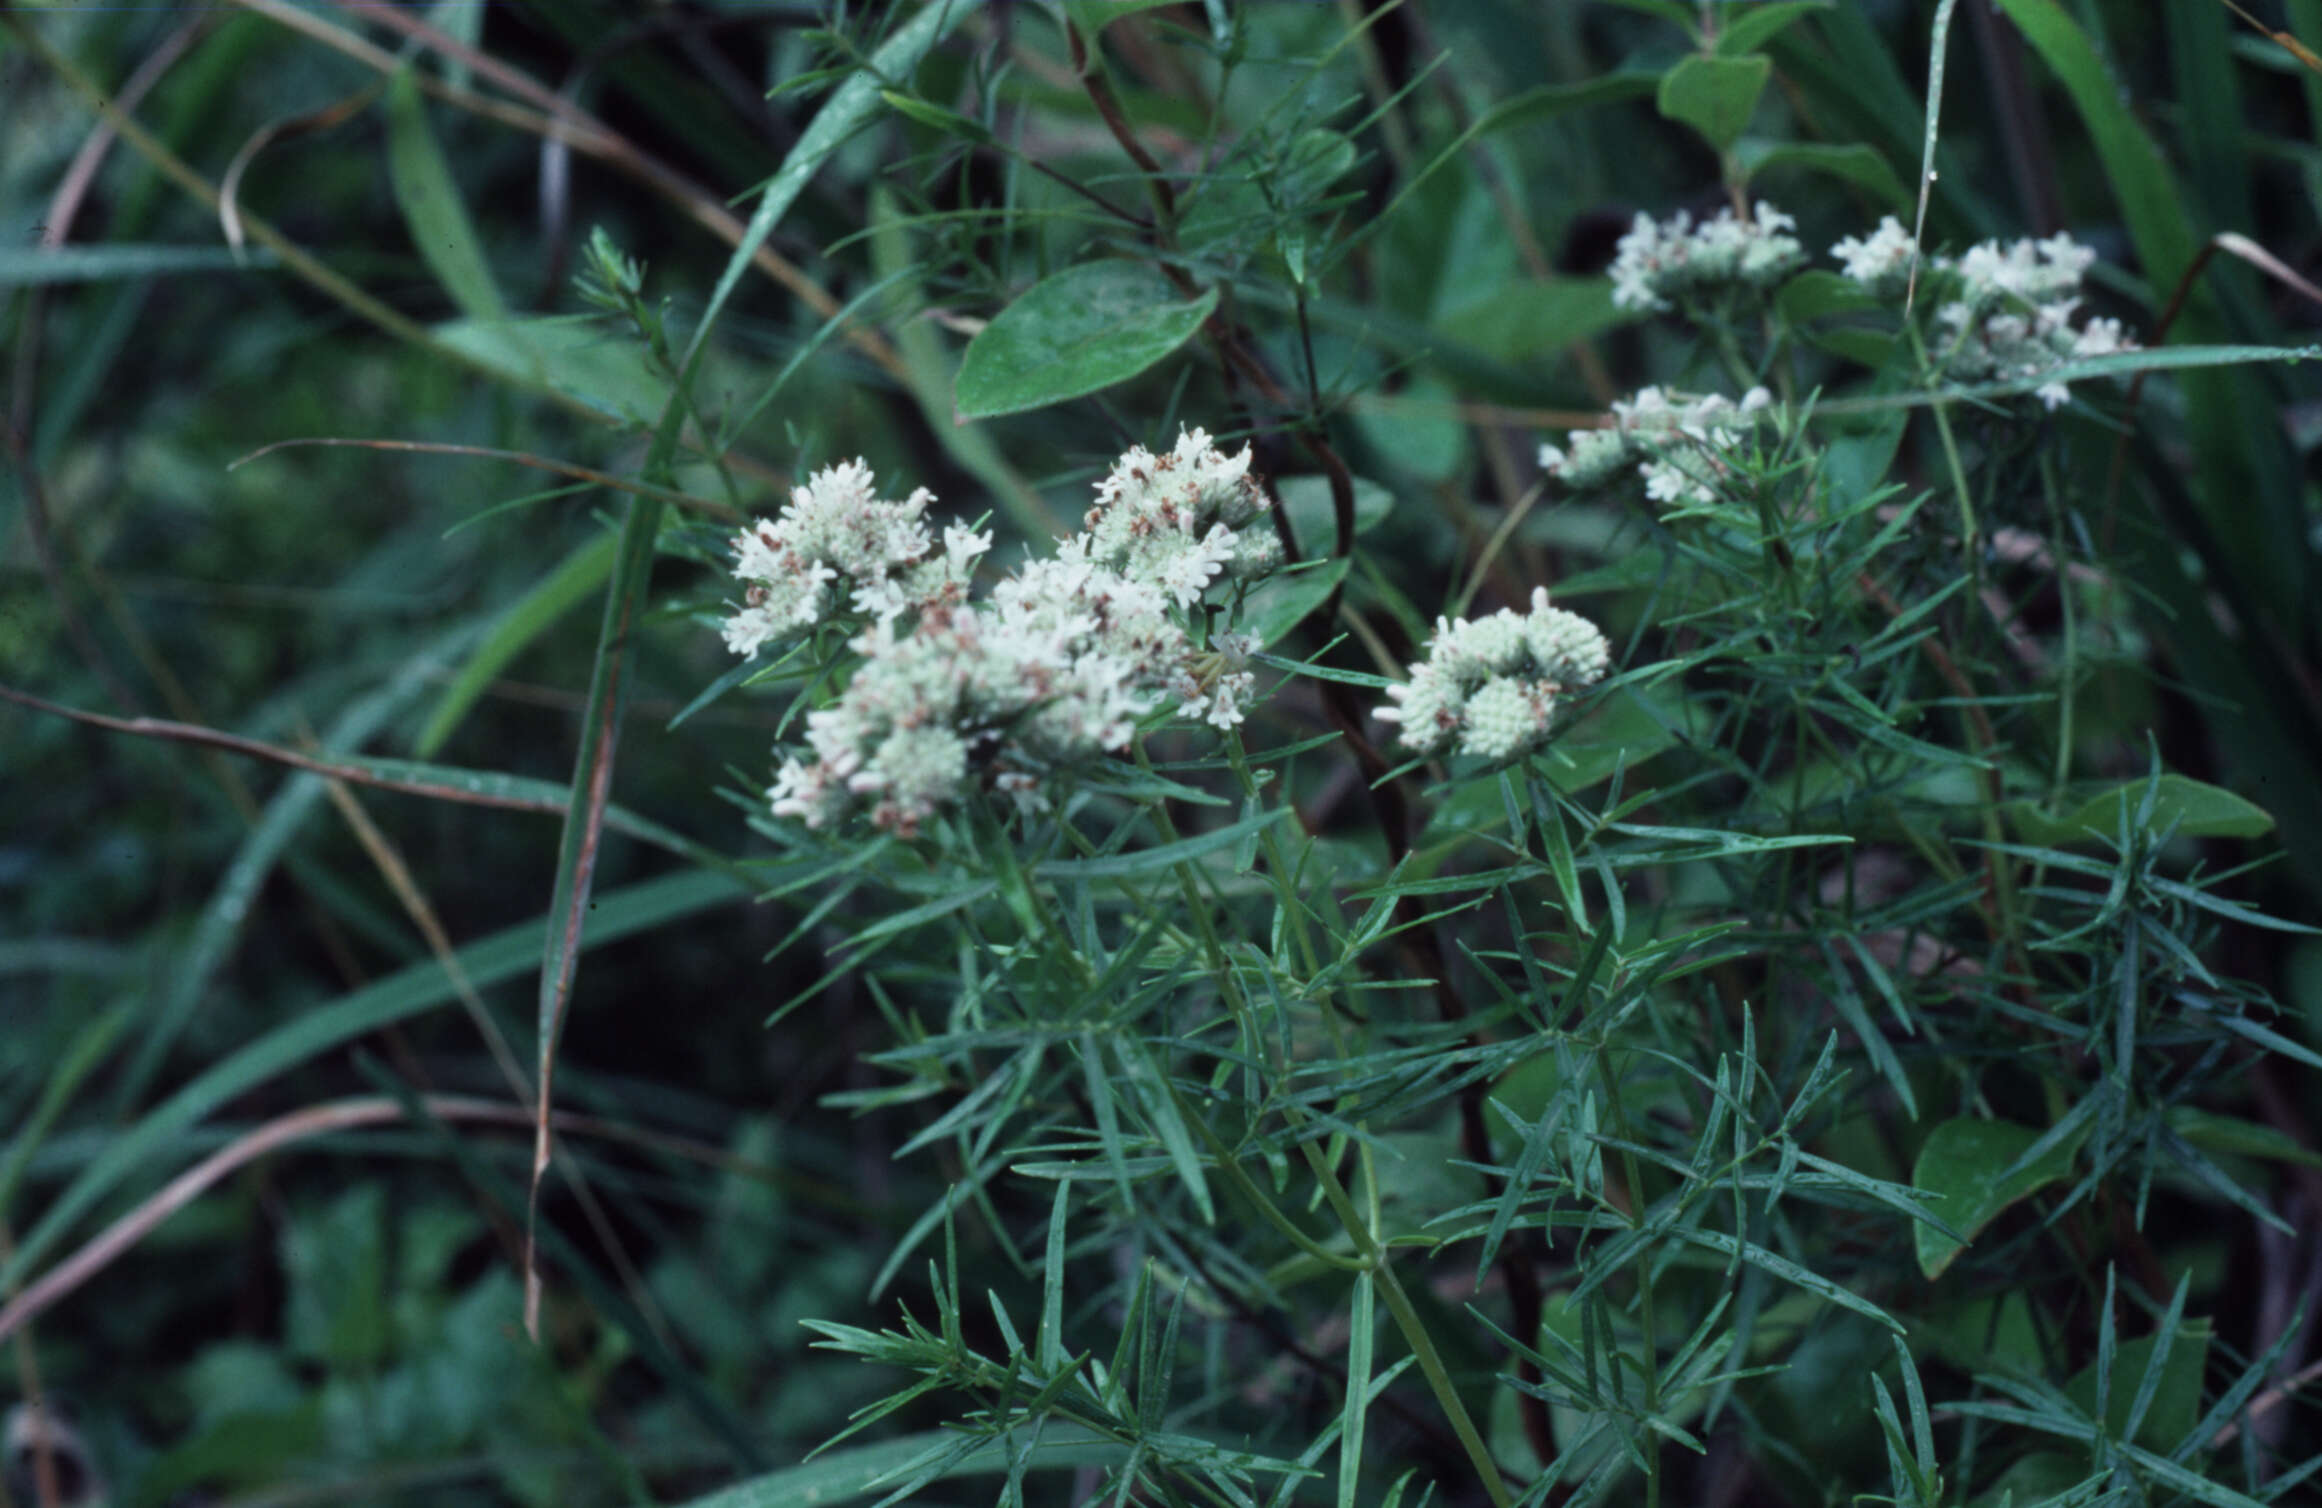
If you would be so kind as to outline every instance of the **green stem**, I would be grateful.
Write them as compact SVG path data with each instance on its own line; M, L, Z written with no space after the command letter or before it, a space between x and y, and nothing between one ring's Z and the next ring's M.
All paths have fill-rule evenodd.
M1512 1500L1495 1461L1458 1394L1429 1333L1382 1253L1372 1270L1380 1294L1458 1438L1473 1463L1495 1508L1512 1508Z
M1630 1146L1634 1139L1621 1097L1619 1083L1610 1066L1609 1053L1599 1051L1595 1058L1622 1145L1620 1151L1632 1206L1631 1219L1633 1228L1643 1229L1648 1201L1636 1157ZM1640 1370L1644 1391L1644 1408L1648 1414L1658 1414L1661 1404L1652 1256L1648 1251L1637 1266L1644 1359ZM1646 1431L1646 1508L1659 1508L1661 1436L1657 1430Z

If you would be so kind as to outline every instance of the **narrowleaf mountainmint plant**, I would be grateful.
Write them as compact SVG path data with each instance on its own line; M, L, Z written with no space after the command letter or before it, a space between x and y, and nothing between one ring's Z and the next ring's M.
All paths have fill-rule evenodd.
M307 293L220 274L218 300L179 293L219 259L120 195L113 247L86 245L73 93L193 198L253 124L238 65L308 43L0 3L2 202L42 243L0 253L11 382L4 517L42 566L1 579L0 766L15 777L0 871L0 1331L29 1402L0 1431L0 1501L71 1499L16 1423L93 1392L105 1412L44 1443L126 1504L354 1494L390 1503L1095 1508L2322 1508L2322 614L2301 414L2315 377L2293 264L2322 234L2308 107L2322 64L2322 6L1990 0L1966 44L1934 3L1192 4L732 5L717 48L650 47L547 114L399 69L382 97L388 172L323 175L332 214L243 227ZM455 436L315 445L183 554L164 508L271 403L174 435L186 355L287 350L301 380L205 371L341 434L388 412L457 418ZM534 313L520 153L466 144L519 127L628 169L618 205L657 273L601 230L578 250L586 332ZM587 502L415 573L455 518L507 529L497 487L368 490L287 530L283 507L420 451L521 461ZM415 797L561 822L553 860L437 822L390 843ZM404 38L538 103L493 23L458 54L430 27ZM221 1265L129 1249L193 1199ZM209 750L223 801L144 776L171 745ZM150 866L106 832L119 808L172 837ZM312 754L260 740L343 692ZM343 255L401 210L415 257ZM99 736L155 739L104 780L81 754ZM224 559L257 590L111 590L205 577ZM505 711L515 655L550 712ZM1965 85L1917 97L1887 52ZM2060 138L2048 155L1994 138L2028 119ZM592 656L566 608L601 590ZM533 1057L500 1040L515 983ZM544 1262L495 1254L514 1218ZM318 296L353 316L302 338Z

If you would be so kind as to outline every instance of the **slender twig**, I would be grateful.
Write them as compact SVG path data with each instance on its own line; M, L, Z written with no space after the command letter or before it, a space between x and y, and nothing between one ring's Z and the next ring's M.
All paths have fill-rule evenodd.
M254 450L228 464L230 471L280 450L307 447L347 447L422 454L454 455L505 461L643 497L648 497L728 522L739 522L743 516L733 508L712 499L655 485L532 453L461 444L349 437L304 437L276 441Z
M0 683L0 700L115 732L184 743L254 757L337 780L463 804L552 814L564 811L563 803L379 773L367 767L304 754L295 750L200 725L150 717L116 717L59 704Z
M401 1121L406 1113L402 1102L384 1095L339 1100L288 1112L235 1138L130 1210L0 1308L0 1341L4 1341L108 1267L172 1216L236 1170L273 1151L317 1137ZM442 1120L528 1126L535 1118L525 1107L475 1097L431 1095L418 1099L428 1114ZM550 1116L557 1129L606 1136L608 1122L560 1112ZM668 1148L680 1139L661 1136L654 1142Z

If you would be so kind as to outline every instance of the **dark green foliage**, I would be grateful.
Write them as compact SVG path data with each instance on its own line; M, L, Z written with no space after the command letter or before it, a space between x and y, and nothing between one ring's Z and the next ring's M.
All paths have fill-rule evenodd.
M2311 420L2320 63L2322 6L2082 3L1148 4L662 7L448 1L380 19L332 7L206 11L0 4L0 327L8 336L0 685L114 722L0 704L0 1332L118 1502L927 1503L2292 1503L2316 1501L2322 1182L2322 743ZM932 487L930 523L996 530L987 578L1076 527L1112 457L1196 426L1254 450L1299 565L1235 600L1265 696L1231 733L1155 711L1129 751L1058 780L1039 810L980 793L905 831L808 827L767 810L769 773L863 663L836 617L737 665L715 632L738 598L729 540L821 467L863 456L891 496ZM2148 346L2047 373L1946 378L1935 266L1912 314L1837 272L1828 247L1914 211L1928 153L1927 250L2068 230L2102 253L2090 297ZM1610 637L1611 674L1561 693L1554 740L1511 762L1416 755L1371 715L1448 620L1523 608L1540 585ZM1629 223L1765 198L1798 217L1802 269L1649 315L1604 274ZM1764 384L1766 417L1690 444L1698 488L1566 487L1531 452L1644 386L1733 397ZM79 198L56 196L104 100L134 117ZM1938 14L1952 17L1937 131L1922 108ZM237 247L208 196L233 167ZM0 1502L37 1501L27 1453Z

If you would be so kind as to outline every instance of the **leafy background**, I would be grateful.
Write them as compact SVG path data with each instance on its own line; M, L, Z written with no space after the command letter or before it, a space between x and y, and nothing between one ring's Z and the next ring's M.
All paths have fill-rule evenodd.
M585 0L412 8L473 57L342 7L247 3L207 9L14 5L0 34L0 283L7 291L11 465L0 499L0 680L69 707L225 730L272 745L459 767L421 781L532 805L529 813L416 797L17 708L1 711L0 974L1 1287L19 1291L192 1163L287 1115L370 1108L230 1173L22 1332L19 1385L61 1398L120 1501L665 1501L792 1465L893 1379L811 1345L804 1318L877 1326L926 1283L881 1268L963 1170L949 1151L895 1158L942 1102L884 1103L885 1002L831 950L881 914L810 888L764 905L741 810L765 776L771 705L726 695L675 721L730 668L714 636L725 534L809 467L858 454L1023 540L1071 520L1110 455L1232 414L1195 298L1106 262L1123 312L1092 333L1035 326L1026 288L1137 243L1143 192L1052 19L1026 6L945 19L949 39L852 96L863 129L831 142L806 133L865 52L910 36L907 17L732 2L635 11ZM1497 530L1518 583L1617 568L1632 544L1609 507L1520 509L1538 435L1686 359L1671 328L1617 312L1601 270L1633 211L1715 206L1719 138L1820 245L1911 207L1935 5L1731 6L1722 55L1689 56L1696 6L1470 4L1072 7L1124 109L1181 177L1181 251L1229 285L1224 307L1365 484L1350 598L1415 639ZM2312 370L2287 363L2180 374L2120 425L2076 421L2047 460L2067 494L2116 495L2138 640L2093 672L2082 735L2092 773L2132 781L2148 761L2258 803L2273 829L2255 837L2223 806L2176 855L2214 870L2267 856L2227 892L2283 918L2322 914ZM1938 244L2071 227L2115 268L2104 293L2149 329L2216 231L2239 232L2295 273L2322 263L2322 74L2221 6L2007 0L1957 11L1927 228ZM2287 933L2230 930L2215 962L2285 1001L2280 1052L2222 1092L2235 1178L2295 1233L2218 1202L2178 1202L2151 1237L2203 1320L2156 1408L2197 1416L2310 1304L2322 1191L2300 1046L2322 1046L2322 950ZM492 1039L533 1070L543 923L576 904L558 819L611 707L620 721L617 804L585 905L587 951L556 1054L562 1173L546 1188L542 1343L522 1339L520 1273L530 1136L512 1103ZM1798 1500L1884 1480L1825 1434L1879 1358L1810 1348L1699 1484L1725 1501ZM498 459L357 447L256 449L305 437L412 440L540 456L680 493L623 653L625 705L591 690L608 665L596 613L649 504ZM669 372L573 291L595 226L645 265L642 306L679 353L709 327L692 399L725 464L669 442ZM2230 254L2203 265L2173 329L2182 340L2305 345L2322 304ZM1328 497L1314 462L1276 425L1260 462L1316 526ZM795 196L747 264L731 248L769 179ZM74 178L106 96L142 123ZM1000 1249L968 1239L966 1288L1024 1283ZM2293 0L2258 17L2322 45L2322 4ZM1280 741L1329 726L1297 689L1271 713ZM1159 361L1083 372L1058 347L1118 359L1142 330ZM581 146L544 144L540 118L585 110ZM207 195L236 169L237 249ZM1913 443L1892 480L1931 486L1937 460ZM2087 1311L2036 1318L2089 1355ZM1310 1377L1289 1395L1309 1413L1334 1406ZM1861 375L1832 327L1831 380ZM1241 51L1217 90L1217 24ZM1970 1456L1956 1492L1997 1490Z

